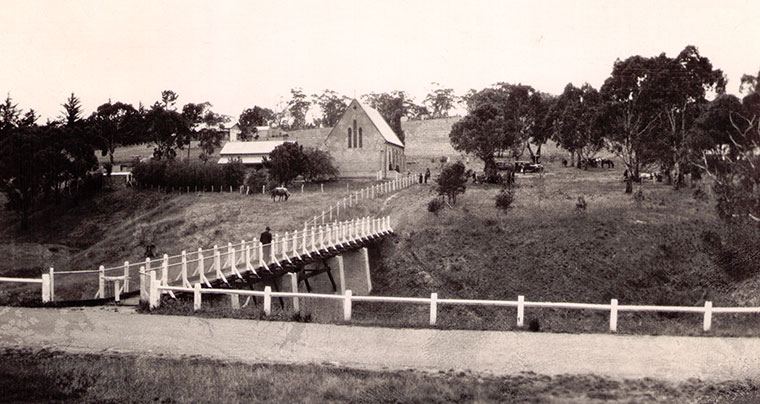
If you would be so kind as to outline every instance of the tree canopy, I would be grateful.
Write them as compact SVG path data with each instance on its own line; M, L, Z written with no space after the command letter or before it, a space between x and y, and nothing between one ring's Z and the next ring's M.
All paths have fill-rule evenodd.
M495 106L488 103L484 103L469 113L461 120L454 124L449 135L452 145L456 150L473 154L485 162L486 171L496 168L494 156L500 150L511 147L517 140L513 131L511 131L501 111Z
M266 126L271 124L275 118L275 114L271 109L255 106L252 108L245 109L240 115L238 121L241 131L240 136L241 140L249 140L257 133L256 126Z
M443 118L448 117L450 110L454 108L458 100L452 88L437 88L428 93L423 103L428 107L427 111L430 111L431 118ZM438 86L438 83L431 83L434 85Z
M305 173L308 167L308 158L302 146L295 142L286 142L274 148L270 153L268 159L265 159L264 165L269 171L270 176L280 185L287 186L297 177Z
M315 122L317 126L326 127L333 127L338 121L345 110L350 100L348 97L340 95L334 91L326 89L319 95L315 94L312 96L315 100L316 103L320 108L322 115L318 122Z

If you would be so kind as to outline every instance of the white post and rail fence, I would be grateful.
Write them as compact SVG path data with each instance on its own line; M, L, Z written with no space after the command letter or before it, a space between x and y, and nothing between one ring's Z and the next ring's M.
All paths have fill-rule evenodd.
M337 201L336 203L312 218L303 223L305 226L322 224L323 225L339 218L341 214L341 210L345 213L348 208L356 206L362 200L373 199L379 196L398 191L402 189L407 188L416 183L413 175L404 175L393 180L363 188L359 190L349 193L349 195Z
M53 269L51 268L49 274L42 274L40 279L32 278L22 278L4 277L0 277L0 283L14 283L37 284L41 284L41 301L44 303L48 303L54 301L53 276Z
M439 298L437 293L431 293L430 297L353 296L351 290L346 290L344 294L322 294L297 292L297 282L291 282L291 292L273 292L269 286L262 291L201 288L201 283L196 283L193 288L165 286L151 272L150 277L150 288L149 305L152 310L160 306L161 295L165 293L191 293L194 297L194 311L202 310L202 294L230 295L233 309L239 309L239 296L264 297L263 310L265 315L270 316L272 311L271 302L273 297L292 299L293 310L299 312L299 299L322 299L342 301L343 311L343 321L351 322L353 302L386 303L420 304L429 306L429 326L436 326L439 306L449 305L499 307L516 307L516 327L523 328L526 308L544 308L574 310L582 310L605 311L609 313L609 329L613 334L618 330L618 313L623 312L673 312L701 314L703 318L703 331L708 332L712 327L712 318L714 314L760 313L760 307L714 307L709 300L701 307L683 306L619 305L617 299L612 299L609 304L534 302L526 301L524 296L518 296L517 300L476 300ZM294 279L296 274L288 274Z

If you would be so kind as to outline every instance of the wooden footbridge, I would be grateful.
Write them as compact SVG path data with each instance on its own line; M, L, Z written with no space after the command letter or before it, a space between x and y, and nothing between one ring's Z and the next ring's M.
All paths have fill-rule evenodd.
M334 291L345 291L344 257L347 256L358 263L362 272L366 271L367 293L371 287L366 246L393 234L389 216L380 218L363 218L315 226L307 226L302 230L282 235L274 234L271 244L263 244L256 239L228 245L222 248L216 246L189 253L184 251L179 255L172 256L164 255L162 259L156 260L147 259L139 264L140 301L147 302L150 272L154 272L161 286L176 286L190 288L196 282L206 287L231 287L235 284L246 283L250 288L270 286L278 290L277 279L288 273L296 274L298 283L303 282L310 292L309 278L323 273L327 274ZM130 273L137 264L125 263L124 267L100 268L99 286L96 298L113 298L119 302L122 294L129 293ZM121 271L119 275L108 274L116 270ZM335 275L339 278L336 284Z

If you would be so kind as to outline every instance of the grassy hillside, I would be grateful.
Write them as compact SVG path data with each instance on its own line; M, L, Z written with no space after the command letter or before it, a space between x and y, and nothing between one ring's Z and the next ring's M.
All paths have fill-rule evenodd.
M433 197L432 189L419 189L406 193L389 207L396 216L397 239L383 244L380 269L373 272L374 295L429 296L429 292L439 292L439 297L483 299L514 299L521 294L531 301L609 303L611 298L617 298L621 304L646 304L700 306L708 299L716 306L739 305L760 305L760 300L750 292L756 289L759 258L746 234L727 229L717 220L711 201L694 198L692 188L676 192L664 184L643 184L644 201L638 202L624 193L618 170L582 171L554 164L545 176L518 176L515 205L506 215L493 206L498 187L469 184L465 194L453 209L446 209L437 216L426 211L426 203ZM527 309L526 318L539 320L541 329L559 331L603 331L607 329L608 313ZM514 328L514 309L457 308L445 307L439 317L443 327L503 329ZM618 326L622 332L662 332L699 333L702 318L698 315L645 315L624 313ZM357 318L372 322L378 321L422 327L427 321L427 306L363 305ZM732 318L722 315L715 318L716 332L757 334L760 328L756 315ZM589 207L583 212L575 208L579 196L585 197Z

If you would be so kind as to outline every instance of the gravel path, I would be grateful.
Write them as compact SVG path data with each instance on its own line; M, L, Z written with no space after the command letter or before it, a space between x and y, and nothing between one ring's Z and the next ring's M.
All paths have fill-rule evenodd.
M448 331L429 329L399 329L225 319L209 319L179 316L143 315L126 308L47 309L0 307L0 347L45 348L70 352L112 352L180 357L194 355L210 358L256 363L321 363L365 369L386 370L415 369L432 372L451 369L498 375L513 375L526 371L547 375L570 374L593 374L615 378L654 378L678 382L693 378L712 381L749 379L760 380L760 339L651 336L622 336L598 334L551 334L520 332L467 331Z

